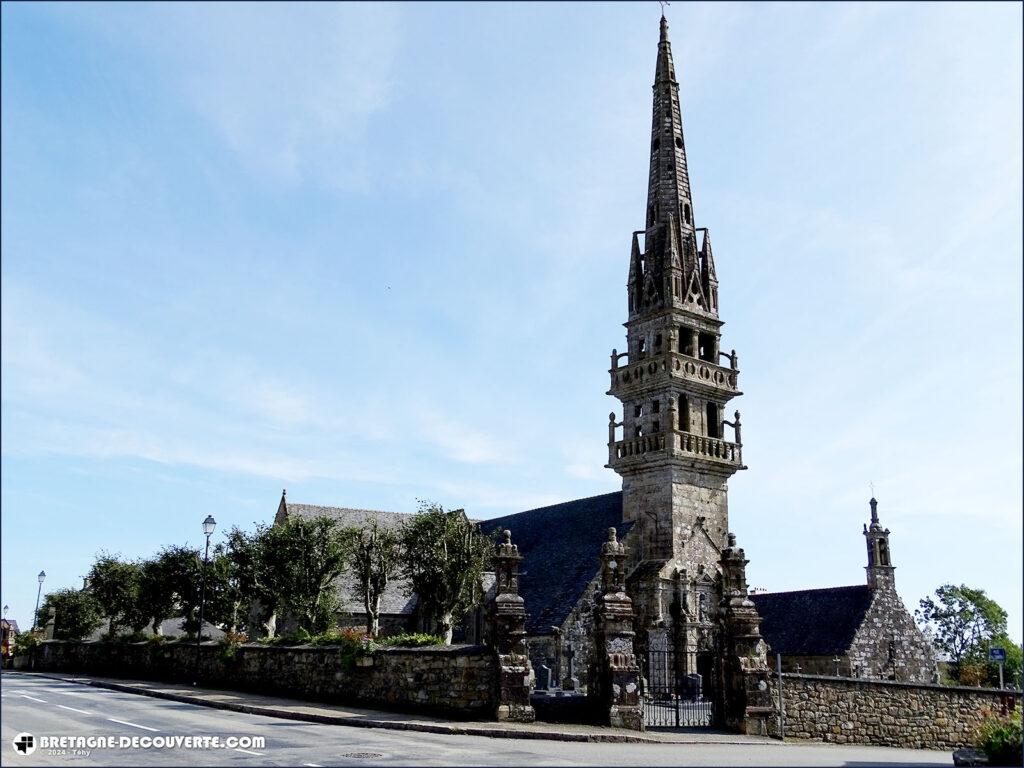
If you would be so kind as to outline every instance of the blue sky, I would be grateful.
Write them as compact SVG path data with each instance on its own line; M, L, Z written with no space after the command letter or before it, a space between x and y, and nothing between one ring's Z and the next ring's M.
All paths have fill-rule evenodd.
M41 568L47 589L78 585L100 549L142 558L171 543L200 544L203 517L214 514L219 531L271 520L283 487L295 502L407 511L426 498L486 518L619 488L606 462L609 352L623 347L630 232L643 225L658 4L3 4L2 12L2 600L21 623L29 624ZM730 524L748 553L751 585L776 590L863 583L863 535L872 483L891 539L898 589L909 608L946 581L983 588L1010 612L1011 635L1022 637L1022 193L1021 4L677 4L668 9L698 226L710 227L718 270L724 347L740 355L745 471L730 481Z

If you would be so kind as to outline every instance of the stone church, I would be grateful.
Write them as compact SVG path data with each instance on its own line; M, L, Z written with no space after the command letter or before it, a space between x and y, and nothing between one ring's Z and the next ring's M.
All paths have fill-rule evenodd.
M625 586L634 606L634 649L649 687L666 678L673 698L683 684L696 698L715 678L716 650L724 609L723 562L744 557L729 534L728 481L743 466L740 412L727 419L729 402L741 394L736 350L723 351L719 307L719 286L708 228L698 227L689 179L678 87L666 22L662 16L654 79L648 193L642 228L632 233L626 284L628 310L624 351L611 350L608 393L621 403L608 419L608 467L621 476L623 490L479 522L485 533L508 528L523 557L518 588L527 608L527 646L535 669L550 668L552 685L585 685L592 640L593 602L600 580L598 557L610 527L627 548ZM834 673L831 660L839 656L843 674L878 674L880 655L900 679L931 679L931 671L921 659L923 640L895 593L888 553L888 532L880 530L872 501L868 586L807 592L751 595L758 611L764 611L764 640L804 668ZM291 504L283 495L276 520L327 514L347 524L372 514L388 525L400 525L402 514ZM415 626L415 600L396 583L385 598L384 626ZM479 622L467 629L467 640L479 637ZM360 601L348 600L357 624Z
M873 497L870 501L871 521L863 527L868 556L867 583L862 585L772 593L755 593L750 596L762 618L761 633L774 653L781 654L784 672L882 679L925 683L938 682L935 651L903 604L896 590L889 540L890 530L881 528L876 501Z

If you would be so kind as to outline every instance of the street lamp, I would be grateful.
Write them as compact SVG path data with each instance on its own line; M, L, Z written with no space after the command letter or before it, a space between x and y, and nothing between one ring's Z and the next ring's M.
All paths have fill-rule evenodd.
M210 541L210 537L215 530L216 522L212 515L208 515L201 525L206 538L206 542L203 566L203 571L201 575L201 588L199 618L199 625L197 633L196 646L196 654L194 680L193 686L197 684L199 673L199 663L200 659L204 609L205 597L205 586L206 574Z
M37 628L39 604L41 595L41 590L43 582L45 581L46 575L45 571L41 571L37 578L39 585L37 593L37 601L34 616L33 629Z

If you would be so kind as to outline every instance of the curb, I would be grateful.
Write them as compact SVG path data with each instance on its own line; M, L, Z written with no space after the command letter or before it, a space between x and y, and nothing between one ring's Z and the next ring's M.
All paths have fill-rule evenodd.
M415 731L442 734L479 736L495 738L534 739L579 742L684 744L689 743L740 743L728 741L719 742L667 741L646 737L621 734L585 733L569 733L554 731L536 731L520 729L506 729L483 726L478 727L416 722L379 720L302 712L276 708L207 700L201 697L162 691L142 689L134 686L85 678L68 677L35 673L45 677L133 694L243 713L323 724L405 731Z

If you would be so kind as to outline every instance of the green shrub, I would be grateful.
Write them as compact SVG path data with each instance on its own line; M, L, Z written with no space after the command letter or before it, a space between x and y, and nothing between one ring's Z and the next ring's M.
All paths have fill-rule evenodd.
M294 632L282 634L272 638L263 638L259 639L260 643L273 646L286 645L298 645L310 643L312 637L309 632L301 628Z
M1003 766L1017 766L1021 765L1024 742L1022 738L1022 714L1019 708L1006 715L991 712L980 727L975 731L974 742L987 755L990 765Z
M400 634L378 640L378 642L381 646L396 647L421 647L439 645L444 645L444 640L441 636L419 633L402 633Z
M108 633L103 639L109 642L119 643L131 643L144 642L149 640L149 636L145 633L141 631L135 631L118 634L112 637Z
M42 639L30 632L21 632L16 636L12 652L14 656L20 656L28 654L31 650L39 645Z

